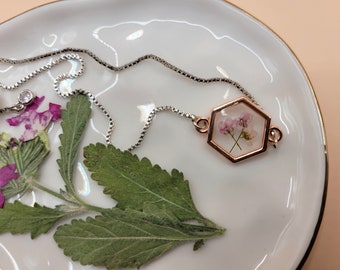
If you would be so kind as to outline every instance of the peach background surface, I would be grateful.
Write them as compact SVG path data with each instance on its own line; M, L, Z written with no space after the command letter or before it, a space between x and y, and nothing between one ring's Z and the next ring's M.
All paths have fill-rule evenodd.
M340 168L337 163L340 159L340 149L338 141L340 130L340 120L337 116L336 108L340 108L340 85L337 80L340 76L340 2L335 0L326 0L322 1L312 0L287 0L283 1L271 0L229 0L234 4L249 13L269 27L286 42L295 53L304 67L314 88L323 115L327 139L329 163L328 194L323 221L315 244L303 270L340 270L340 198L339 194L340 190ZM53 1L49 0L0 0L0 23L34 7Z

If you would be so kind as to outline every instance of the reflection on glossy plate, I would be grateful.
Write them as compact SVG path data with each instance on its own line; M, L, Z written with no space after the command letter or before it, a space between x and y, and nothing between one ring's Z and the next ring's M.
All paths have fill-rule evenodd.
M146 266L145 270L193 269L197 270L252 269L294 269L299 265L307 251L319 220L327 172L323 129L317 105L309 82L294 55L280 39L258 21L223 0L182 0L164 1L148 0L114 1L110 0L90 1L59 1L31 11L5 23L0 26L0 51L2 57L22 58L66 47L79 47L91 50L110 63L120 65L148 53L156 54L187 71L202 77L227 76L239 82L253 94L264 110L271 115L273 124L282 127L284 136L278 149L270 148L263 154L236 164L231 163L206 144L205 138L196 132L189 122L172 114L162 113L156 119L142 146L134 152L140 156L146 156L166 169L177 168L189 179L195 203L203 214L229 230L224 236L209 241L203 249L193 253L191 244L184 245ZM172 105L186 111L205 117L212 108L241 95L234 89L221 84L201 85L181 77L157 63L149 61L118 74L110 72L86 57L87 67L86 74L75 82L69 81L63 87L80 87L95 93L113 116L116 124L112 142L124 150L135 142L148 112L155 105ZM8 270L25 269L98 269L71 262L54 243L51 232L31 242L29 235L18 236L0 235L0 268ZM49 101L65 104L53 91L53 80L58 74L70 71L74 66L64 64L24 85L40 95L45 95ZM63 187L56 166L59 127L57 123L51 130L49 136L53 146L51 155L43 167L40 181L53 188ZM87 200L105 205L111 201L102 195L99 187L89 179L79 157L77 176L79 192ZM11 84L47 61L28 65L11 67L0 65L0 81ZM98 141L103 142L106 125L105 118L94 108L91 125L84 139L84 145ZM37 201L42 204L53 205L57 202L38 192L33 192L22 199L29 204ZM13 103L19 90L14 93L1 93L0 107ZM1 126L9 130L1 118Z

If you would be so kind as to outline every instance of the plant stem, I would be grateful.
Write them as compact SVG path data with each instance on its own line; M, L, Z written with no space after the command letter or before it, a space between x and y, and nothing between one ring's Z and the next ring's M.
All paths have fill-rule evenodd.
M73 192L72 194L75 200L81 205L85 208L90 211L99 212L97 213L102 213L108 210L110 209L107 209L99 207L92 205L91 205L87 203L83 200L82 199L77 193Z
M54 191L44 186L37 182L37 181L34 180L30 182L31 186L48 193L53 196L62 200L67 201L61 194Z
M107 211L108 209L103 208L95 206L88 204L81 199L77 194L73 192L72 195L72 197L76 200L74 201L68 200L61 195L61 194L54 191L42 185L36 181L34 181L34 180L30 182L32 187L34 187L42 191L46 192L51 195L66 202L71 203L75 203L83 207L89 211L92 211L101 213Z
M241 146L239 144L239 139L240 139L243 132L243 128L239 135L237 139L235 139L235 137L230 133L229 133L235 142L230 151L229 152L231 153L237 144L237 146L238 146L240 150L242 150Z

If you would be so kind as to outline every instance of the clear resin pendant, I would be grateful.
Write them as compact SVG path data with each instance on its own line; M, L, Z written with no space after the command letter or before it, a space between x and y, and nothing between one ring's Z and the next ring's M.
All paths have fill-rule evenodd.
M207 143L224 156L233 162L237 162L261 153L266 151L268 143L272 143L275 147L282 137L282 133L280 129L271 125L271 117L265 112L245 97L242 97L235 100L217 107L213 109L209 118L196 118L194 123L197 130L201 133L207 133Z

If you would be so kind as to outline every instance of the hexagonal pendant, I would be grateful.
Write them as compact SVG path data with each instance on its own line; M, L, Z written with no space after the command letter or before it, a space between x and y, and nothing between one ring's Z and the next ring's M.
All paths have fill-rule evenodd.
M282 137L282 132L276 127L271 127L271 117L260 108L245 97L242 97L235 100L217 107L212 110L210 118L200 118L195 120L196 129L203 133L207 132L208 134L207 143L224 156L233 162L237 162L266 151L268 142L274 143L274 147ZM205 122L202 126L202 121Z

